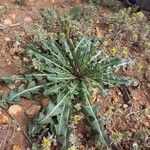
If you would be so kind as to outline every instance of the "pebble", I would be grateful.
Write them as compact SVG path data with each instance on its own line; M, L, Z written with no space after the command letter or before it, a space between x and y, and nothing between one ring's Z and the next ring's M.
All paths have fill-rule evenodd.
M6 42L10 42L11 40L11 38L7 37L5 39Z
M12 115L16 115L22 112L22 107L19 105L11 105L8 110L9 114Z
M16 18L16 14L12 13L8 16L12 19L15 20Z
M3 21L4 25L10 25L8 26L12 25L12 19L11 18L7 18Z
M128 106L127 104L123 104L123 108L125 109L129 107Z
M123 94L119 91L117 91L117 95L121 96Z
M21 130L21 128L19 127L16 129L19 133Z
M11 84L7 86L11 89L11 90L17 87L16 86L15 84Z
M144 18L145 16L143 12L138 12L137 15L140 19Z
M24 22L27 23L32 23L33 21L31 17L28 16L24 18Z
M146 115L146 118L150 120L150 115Z
M8 117L5 115L1 113L0 114L0 124L7 124L9 121Z
M149 128L150 128L150 123L148 122L144 122L144 125Z
M150 83L147 83L147 88L150 88Z
M28 108L25 113L27 114L25 115L27 115L31 118L32 118L40 111L41 107L42 106L34 104Z
M12 150L22 150L22 148L18 145L14 145Z

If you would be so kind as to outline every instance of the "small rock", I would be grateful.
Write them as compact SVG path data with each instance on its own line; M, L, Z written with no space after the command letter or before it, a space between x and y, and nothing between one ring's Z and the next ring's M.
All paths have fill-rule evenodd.
M130 130L131 132L136 133L138 131L136 129L132 128Z
M140 19L144 18L145 16L143 12L138 12L137 15Z
M16 14L13 13L9 15L10 18L14 20L16 19Z
M22 113L22 107L19 105L11 105L8 110L9 114L12 115L16 115L20 113L21 111Z
M11 40L11 38L7 37L5 39L6 42L10 42Z
M150 128L150 123L148 122L144 122L144 125L149 128Z
M18 145L14 145L12 150L22 150L22 148Z
M1 113L0 114L0 124L7 124L9 121L8 117L5 115Z
M123 94L119 91L117 91L117 95L121 96Z
M19 133L21 130L21 128L19 127L16 129Z
M138 99L138 97L133 95L133 100L137 101Z
M85 150L87 148L83 145L81 145L79 146L80 150Z
M11 84L7 86L11 89L11 90L17 87L16 86L15 84Z
M32 118L40 111L41 107L40 105L36 105L34 104L26 110L26 114L31 118Z
M25 17L24 20L25 23L32 23L33 22L32 18L28 16L29 17Z
M8 26L12 25L12 19L11 18L7 18L3 21L4 25L10 25Z
M9 49L11 50L9 51L11 55L14 55L15 53L15 49L11 48L13 49Z
M127 104L123 104L123 108L126 109L128 108L128 105Z
M147 88L150 88L150 83L147 83Z
M150 115L146 115L146 118L150 120Z

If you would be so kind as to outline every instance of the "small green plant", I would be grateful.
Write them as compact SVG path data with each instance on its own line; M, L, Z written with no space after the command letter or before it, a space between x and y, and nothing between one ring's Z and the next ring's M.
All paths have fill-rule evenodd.
M130 9L125 9L121 10L118 12L113 14L106 17L106 23L108 24L109 28L108 30L110 34L110 38L112 39L114 45L117 45L118 49L122 50L122 47L126 47L130 49L132 49L136 51L140 51L146 49L147 46L149 42L150 27L149 23L141 12L131 14L131 9L129 8Z
M41 141L43 139L43 146L45 147L51 145L51 140L44 139L43 137L47 137L46 135L50 134L59 143L62 150L65 150L75 146L70 144L70 137L74 129L71 125L72 115L75 110L82 114L83 118L77 117L75 120L77 124L80 118L93 132L94 139L99 143L105 146L110 143L107 139L104 127L105 119L99 116L97 106L93 105L91 101L93 88L98 88L101 95L105 96L110 93L111 88L123 84L127 86L131 85L135 80L128 77L121 77L114 73L121 69L125 69L129 65L133 64L132 59L120 59L112 56L100 49L102 41L99 38L95 37L80 36L75 38L71 36L70 31L71 25L62 24L61 33L59 31L56 39L47 36L37 42L33 40L31 44L30 43L22 56L29 58L29 64L26 71L22 75L9 77L5 76L0 78L0 80L10 83L14 82L20 83L19 86L2 95L1 97L0 106L6 108L8 105L20 102L22 97L25 97L29 99L34 98L35 95L41 94L45 97L49 97L50 100L48 106L41 111L32 121L29 126L29 137L36 138ZM57 18L61 20L57 21L59 22L63 19Z
M2 16L3 18L4 13L5 15L6 10L6 6L2 5L0 5L0 21Z
M113 132L112 135L111 139L112 137L112 143L116 145L120 143L121 142L123 138L123 134L117 131L118 132Z
M53 32L61 34L61 33L65 33L65 36L67 36L67 38L72 37L80 36L82 30L81 26L77 20L80 15L81 11L81 7L77 6L75 6L68 12L62 13L56 10L50 9L42 9L41 12L41 23L44 29L45 29L49 32Z
M111 7L116 5L118 1L119 0L89 0L89 2L97 5L97 4L101 4Z

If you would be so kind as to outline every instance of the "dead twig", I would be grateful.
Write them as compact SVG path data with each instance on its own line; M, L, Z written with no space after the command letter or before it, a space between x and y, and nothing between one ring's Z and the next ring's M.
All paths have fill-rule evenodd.
M24 23L20 22L18 23L16 23L8 26L3 24L0 24L0 29L6 29L18 26L20 26Z
M130 90L128 89L129 88L123 85L119 85L121 86L118 88L123 95L123 97L124 103L130 106L132 106L132 96Z

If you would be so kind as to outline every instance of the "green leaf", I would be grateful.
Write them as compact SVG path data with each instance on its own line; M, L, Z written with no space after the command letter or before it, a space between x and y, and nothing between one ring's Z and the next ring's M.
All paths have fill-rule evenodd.
M53 61L45 55L43 54L38 53L40 52L33 50L35 49L29 48L29 53L33 54L32 55L36 56L37 59L42 60L42 59L46 61L48 64L52 64L59 68L60 68L65 71L67 72L69 71L65 69L65 68Z
M21 101L21 97L25 97L31 99L32 95L35 94L39 93L39 91L40 89L45 87L51 84L52 84L52 83L37 85L36 84L33 80L28 86L29 87L25 87L25 86L26 85L22 84L18 87L5 94L1 96L0 106L2 107L6 107L10 104L19 103Z
M68 128L70 113L71 105L69 104L65 104L63 107L63 109L61 115L57 118L59 118L58 121L58 125L55 125L55 128L57 136L59 136L60 142L61 143L64 150L67 149L68 141L69 141L68 137L69 138L68 134L69 126Z
M81 11L81 7L77 6L74 7L69 11L68 16L69 16L71 20L73 20L77 19L80 15Z
M88 126L89 124L91 128L96 131L99 137L99 140L98 138L99 142L100 142L104 145L106 146L107 144L104 137L101 127L100 123L99 122L99 117L97 115L97 109L91 105L89 100L90 94L85 84L84 83L82 84L84 89L83 91L85 100L86 100L87 106L82 106L82 112L84 113L88 123Z
M57 114L61 108L60 108L65 102L68 98L69 95L74 91L77 86L76 84L72 89L72 90L67 93L67 95L66 93L60 101L60 99L56 100L59 102L55 105L54 105L50 103L47 108L46 111L46 112L42 113L41 112L39 116L36 120L39 125L40 124L44 124L48 123L51 118L52 117L56 115L57 115Z

